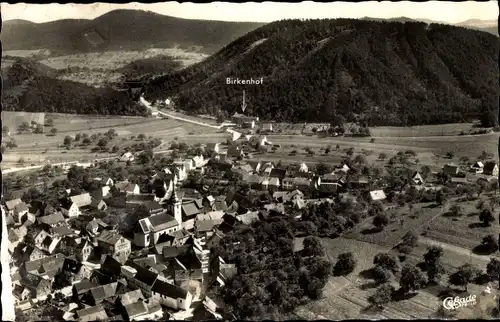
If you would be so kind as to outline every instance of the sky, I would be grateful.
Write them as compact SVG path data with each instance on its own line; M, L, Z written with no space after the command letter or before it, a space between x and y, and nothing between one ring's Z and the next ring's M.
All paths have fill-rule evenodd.
M471 19L492 20L497 20L499 12L497 1L479 2L472 1L458 2L437 1L421 2L412 2L408 1L398 2L385 1L381 2L371 1L356 3L343 2L317 3L307 1L299 3L284 3L272 2L254 3L250 2L237 4L233 3L215 2L203 4L168 2L145 4L135 2L123 4L97 3L91 4L26 4L22 3L12 4L1 3L2 20L21 19L39 23L62 19L93 19L114 9L135 9L152 11L160 14L189 19L196 19L240 21L269 22L287 18L354 18L371 17L380 18L407 17L417 19L427 19L451 23L456 23Z

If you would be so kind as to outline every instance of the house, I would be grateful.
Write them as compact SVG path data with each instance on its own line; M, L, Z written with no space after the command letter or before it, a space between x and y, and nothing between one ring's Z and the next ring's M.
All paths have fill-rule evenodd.
M223 219L214 219L210 220L196 220L195 223L195 230L197 235L200 236L211 236L215 227L222 223Z
M89 267L81 263L79 259L74 256L70 256L65 258L63 266L63 271L67 274L69 274L69 281L73 284L89 278L92 276L92 269Z
M90 205L90 208L101 211L103 211L107 209L107 205L104 200L100 199L93 199Z
M25 203L23 202L19 199L15 199L15 200L8 201L4 204L6 204L7 212L13 219L16 224L21 224L27 219L29 210L29 206Z
M358 177L358 178L350 180L349 184L350 182L351 187L356 188L362 188L366 187L369 183L369 181L368 177L364 176L362 176Z
M96 189L91 191L90 194L93 199L103 199L108 197L111 196L111 187L106 185L104 186L102 186Z
M453 164L449 163L451 164L448 164L444 165L443 169L443 173L449 176L453 177L457 176L459 172L459 168L457 165Z
M227 151L227 155L231 157L242 157L244 154L242 147L238 145L232 145L230 146L229 146Z
M246 225L250 225L254 222L260 220L258 211L254 212L249 212L245 214L237 215L236 218L241 222Z
M184 161L174 161L174 174L176 175L177 179L177 180L181 182L187 179L188 174L191 169L190 168L189 170Z
M488 175L494 176L498 176L499 174L499 168L496 162L492 161L487 161L489 162L485 162L483 170L483 174Z
M170 308L180 310L187 310L191 305L193 299L191 293L184 289L180 287L166 282L158 279L157 278L153 285L152 290L152 297L151 302L159 304L164 305Z
M132 194L136 195L140 194L140 188L137 184L131 183L127 180L116 183L114 186L114 190L115 189L119 192L123 192L127 194Z
M45 257L34 261L26 262L24 264L26 272L36 276L40 276L48 279L52 279L55 275L61 271L64 263L64 255L60 254L56 254L51 256Z
M34 261L47 257L41 250L36 247L29 245L28 245L23 248L22 253L22 257L23 261Z
M72 300L76 302L81 301L84 295L88 293L93 288L98 286L86 278L72 285Z
M65 219L63 215L59 212L53 214L37 218L37 222L41 225L47 226L50 227L55 227L63 223L65 223Z
M89 293L86 294L88 294L87 298L90 304L93 305L101 304L104 300L115 297L117 292L118 282L112 282L114 283L104 284L106 285L101 285L91 288Z
M385 200L386 198L386 196L383 190L372 190L374 191L370 191L370 197L372 201L378 201Z
M217 153L217 155L220 151L220 143L208 143L206 147L208 151L212 153Z
M68 198L64 198L60 200L61 208L64 215L69 218L75 218L81 215L82 213L80 209L76 203L72 201Z
M80 322L99 321L108 319L108 316L103 306L99 305L91 307L90 307L83 309L77 311L78 321Z
M37 248L50 254L52 254L61 240L61 237L54 237L47 233L46 231L42 230L35 238L35 245Z
M281 182L286 176L286 169L284 169L272 168L272 169L269 174L269 177L272 178L278 178Z
M120 302L123 306L140 301L145 300L145 298L142 293L140 289L136 289L136 290L131 291L118 295Z
M162 235L171 233L176 231L180 229L180 224L175 218L170 215L166 213L161 213L163 214L154 215L147 218L140 219L138 223L134 232L134 244L140 247L147 247L152 244L156 244Z
M273 123L263 123L261 127L261 131L268 132L273 132Z
M207 162L204 159L203 155L199 155L194 157L190 160L192 160L193 168L199 169L205 166Z
M24 287L18 284L17 284L13 286L13 290L12 293L14 296L15 305L16 304L18 304L24 301L27 301L31 299L31 291L26 287Z
M425 184L425 182L421 174L418 171L413 174L411 179L413 183L413 184L417 185L421 185Z
M120 262L125 262L131 252L131 242L122 236L115 232L109 231L105 231L97 237L98 248L99 247L102 253L107 253Z
M224 286L227 281L228 280L237 274L238 270L235 264L228 264L219 256L214 259L214 260L212 264L213 269L215 277L216 277L216 281L220 286Z
M86 231L93 237L97 236L98 234L109 227L109 225L105 223L100 219L96 218L93 219L93 220L88 223L86 227Z
M98 183L102 186L106 186L110 187L114 185L114 180L110 177L97 177L93 179L93 180Z
M270 178L264 177L262 182L261 184L263 189L278 189L280 186L280 179L278 178Z
M285 178L281 180L282 185L282 189L285 190L292 190L294 187L293 183L294 179L295 178Z
M153 321L161 319L163 316L163 311L160 305L148 305L142 301L131 303L124 306L125 311L127 315L129 321L136 321L149 320Z
M134 156L131 152L126 152L120 156L119 161L123 162L127 162L130 161L130 162L134 161L135 157Z
M91 254L94 249L94 245L86 239L82 239L78 245L77 246L75 254L76 258L80 260L81 261L87 261Z
M479 173L483 173L484 165L481 161L478 161L473 164L470 169L472 171L470 172Z
M52 293L52 281L44 279L39 277L36 277L31 279L33 282L28 287L31 291L32 295L32 299L34 298L40 301L44 300L46 299L48 295Z
M200 207L193 201L185 203L182 204L182 221L184 221L195 218L200 212Z
M307 172L305 173L309 172L309 168L308 167L305 163L301 163L299 167L299 172Z
M177 178L175 174L158 173L160 174L155 174L150 182L151 191L159 198L164 199L169 199L172 195L174 189L177 183ZM160 195L160 190L163 194L164 191L164 195Z

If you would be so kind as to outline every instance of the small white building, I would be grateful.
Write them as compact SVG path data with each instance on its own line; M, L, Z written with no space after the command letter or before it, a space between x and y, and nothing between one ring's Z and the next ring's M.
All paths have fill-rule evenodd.
M131 152L125 152L125 153L121 155L120 160L122 162L126 162L130 161L130 162L134 161L135 157L134 156Z
M307 173L309 171L308 167L305 163L301 163L299 168L299 172L302 172Z
M180 310L187 310L190 308L193 298L190 292L180 287L173 284L168 283L157 278L152 287L152 297L151 302L161 304L173 309Z
M385 200L386 198L385 192L382 190L373 190L375 191L370 191L370 196L373 202L374 201L378 201Z

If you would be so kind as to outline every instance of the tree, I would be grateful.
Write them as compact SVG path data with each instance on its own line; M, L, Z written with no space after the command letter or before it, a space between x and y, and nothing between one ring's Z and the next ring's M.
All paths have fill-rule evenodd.
M453 216L458 217L458 216L462 216L462 208L461 206L457 204L453 204L450 208L450 212L451 212Z
M379 265L376 265L372 270L372 275L375 282L379 283L379 284L387 282L390 279L391 275L390 271L387 269Z
M77 142L81 140L82 136L80 133L78 133L75 135L75 139L73 139Z
M71 144L73 140L71 136L65 136L63 143L64 146L69 147Z
M347 151L346 153L349 157L353 157L352 156L354 153L354 148L350 147Z
M58 132L57 128L52 128L50 131L51 135L55 136Z
M322 175L329 173L332 171L331 167L323 163L318 163L316 167L316 174L321 176Z
M337 261L334 267L334 274L339 276L340 275L346 275L352 272L354 269L356 265L356 261L352 252L347 252L349 253L343 253L338 256Z
M490 253L492 253L498 250L498 242L495 237L494 235L486 235L482 240L481 245L483 248L485 250Z
M392 296L395 290L393 286L388 283L387 283L380 286L376 289L375 293L368 297L368 301L371 305L381 309L392 300Z
M303 253L307 256L320 256L324 255L324 250L322 246L321 241L317 238L312 236L308 236L303 240L303 244L304 248Z
M27 122L25 121L23 122L19 125L18 130L21 132L25 132L29 130L30 128L30 124Z
M415 247L418 243L418 234L413 231L409 231L402 239L402 244L405 245L412 247Z
M486 209L481 210L479 217L479 219L485 227L487 227L491 226L491 221L492 223L495 219L490 209L484 208Z
M446 157L449 159L452 159L454 156L455 155L454 152L450 151L446 153Z
M331 148L329 145L326 149L325 147L325 154L327 155L331 152Z
M441 258L443 254L443 250L442 247L438 246L431 246L427 248L427 251L424 255L424 262L425 262L427 266L431 266L438 262Z
M39 124L37 124L34 130L34 133L39 134L43 133L44 131L43 125Z
M119 151L119 147L116 145L114 146L113 147L111 151L113 153L117 153Z
M425 285L426 281L425 277L421 270L416 267L409 265L405 265L402 270L400 279L399 284L400 282L400 287L403 293L406 294L417 291Z
M141 133L142 134L139 134L137 138L142 141L143 140L146 138L146 135Z
M477 272L477 271L474 267L469 264L464 264L454 273L449 277L449 283L456 286L460 286L464 287L464 291L467 291L467 286L474 278Z
M388 270L393 272L397 272L399 269L399 267L397 259L392 255L385 253L378 253L374 258L373 264L378 265Z
M498 281L500 277L500 260L499 260L495 258L490 258L490 262L488 263L486 268L486 272L491 281Z
M384 227L388 225L389 221L389 220L388 216L384 213L378 213L373 219L373 224L377 229L382 230L383 230Z
M378 157L379 160L385 160L387 158L387 154L383 152L381 152Z
M446 196L442 190L441 189L436 192L436 201L439 205L443 205L444 204L446 200Z
M356 164L362 165L366 163L366 159L365 156L361 155L357 155L354 159L353 162Z
M106 135L111 139L112 138L116 136L117 135L115 129L109 129Z
M150 149L148 148L138 155L138 162L141 164L147 164L151 162L153 160L154 156L152 149Z
M9 127L6 125L5 124L2 128L2 132L9 132Z
M109 141L107 137L101 137L98 142L97 145L99 148L104 149L106 148Z
M44 126L51 127L53 126L54 120L51 118L47 118L46 120L45 118Z
M2 144L0 149L2 150L0 151L3 155L4 152L5 154L6 146L3 145Z
M426 271L428 279L429 282L433 283L438 282L440 278L445 272L444 266L442 264L440 260L438 260L431 265L427 267Z
M18 164L24 164L25 160L23 157L20 157L18 160Z

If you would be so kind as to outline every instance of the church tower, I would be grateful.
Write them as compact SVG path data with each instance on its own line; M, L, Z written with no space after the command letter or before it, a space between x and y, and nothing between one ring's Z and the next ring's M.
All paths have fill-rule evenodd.
M170 199L170 203L171 211L172 212L174 217L179 224L180 226L182 223L182 200L178 198L177 191L177 187L174 187L174 190Z

